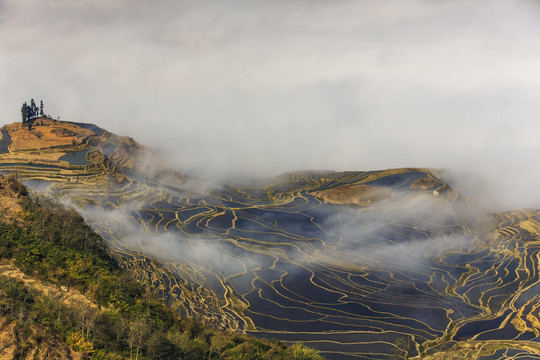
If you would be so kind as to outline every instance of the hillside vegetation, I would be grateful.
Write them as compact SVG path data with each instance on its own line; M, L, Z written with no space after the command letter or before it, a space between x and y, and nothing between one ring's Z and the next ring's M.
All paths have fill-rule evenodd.
M58 358L132 359L322 359L315 351L300 345L289 347L276 340L262 340L249 336L206 328L196 321L181 317L131 276L120 269L110 256L103 241L74 210L65 209L51 200L28 197L26 189L14 180L0 177L0 188L13 190L13 197L20 197L21 205L16 214L23 222L21 227L16 221L0 220L0 358Z

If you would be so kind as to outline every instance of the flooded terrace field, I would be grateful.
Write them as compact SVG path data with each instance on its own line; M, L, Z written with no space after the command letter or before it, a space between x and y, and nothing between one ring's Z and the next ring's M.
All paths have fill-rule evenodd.
M510 346L520 349L538 341L530 315L538 305L538 241L522 242L524 221L534 221L534 213L489 215L452 191L436 197L430 189L411 190L411 184L429 175L421 171L411 171L378 178L376 173L331 173L294 178L282 180L263 188L228 188L202 193L183 190L181 184L171 192L171 184L161 187L152 182L143 184L140 177L107 193L107 206L81 209L94 228L106 238L119 261L144 279L150 278L163 296L188 315L197 317L211 325L289 341L300 341L317 348L329 359L391 359L412 357L440 350L441 342L450 347L463 341L510 341ZM393 196L365 206L330 204L313 195L315 190L366 183L392 191ZM60 191L66 196L89 196L91 189L65 185ZM156 278L149 262L138 260L141 256L157 259L166 272ZM99 204L104 195L96 188L93 204ZM443 183L433 182L438 189Z

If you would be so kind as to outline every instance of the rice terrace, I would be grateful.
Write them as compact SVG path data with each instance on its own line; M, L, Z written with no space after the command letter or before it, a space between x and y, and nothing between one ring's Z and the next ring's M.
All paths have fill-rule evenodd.
M539 273L540 211L528 209L501 213L489 212L482 204L457 192L445 181L446 173L440 170L409 168L368 171L312 171L292 172L246 185L207 186L195 178L171 170L154 154L130 138L117 136L94 125L54 120L42 113L1 128L0 171L14 174L37 192L50 194L76 209L106 241L115 259L181 313L211 326L291 342L298 341L317 349L326 359L521 359L540 358L540 278Z

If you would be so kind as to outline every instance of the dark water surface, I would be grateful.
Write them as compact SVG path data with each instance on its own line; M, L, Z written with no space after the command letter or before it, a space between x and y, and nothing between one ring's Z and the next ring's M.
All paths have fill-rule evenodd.
M2 138L0 141L0 153L5 153L9 152L9 149L8 148L11 142L11 138L10 136L5 129L3 129L1 130Z
M81 151L71 152L70 152L61 157L59 160L68 162L72 165L88 165L89 163L86 159L86 154L90 151L86 150Z

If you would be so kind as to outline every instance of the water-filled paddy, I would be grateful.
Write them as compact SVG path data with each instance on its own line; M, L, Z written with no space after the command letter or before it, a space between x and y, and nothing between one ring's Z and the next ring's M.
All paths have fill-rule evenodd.
M9 149L8 148L11 143L11 138L7 131L5 129L1 129L1 133L2 137L0 140L0 153L5 153L9 152Z
M70 165L87 165L90 163L86 160L86 156L89 151L90 150L83 150L81 151L69 152L62 156L59 160L63 161L67 161Z
M64 167L53 165L38 164L30 163L0 163L0 168L14 168L12 167L19 168L33 168L43 170L53 169L54 170L61 170L66 168Z

